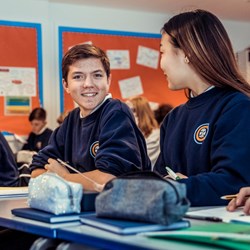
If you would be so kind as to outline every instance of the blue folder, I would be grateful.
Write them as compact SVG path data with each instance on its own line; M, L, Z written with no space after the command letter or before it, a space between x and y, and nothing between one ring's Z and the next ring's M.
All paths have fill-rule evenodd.
M181 229L185 228L190 227L190 222L187 220L182 220L169 225L163 225L144 222L132 221L115 219L103 218L98 217L94 214L86 214L80 216L80 221L84 224L91 226L108 231L119 234L126 235L139 233L152 231L173 230Z
M25 208L16 208L11 210L11 211L13 215L28 219L49 223L63 223L68 222L79 221L80 220L80 216L86 214L94 214L90 212L77 213L71 214L67 214L57 215L43 211L40 210L27 207Z

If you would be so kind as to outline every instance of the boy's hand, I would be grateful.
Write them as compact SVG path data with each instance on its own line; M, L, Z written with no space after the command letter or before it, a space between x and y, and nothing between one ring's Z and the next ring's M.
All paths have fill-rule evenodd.
M58 161L51 158L48 159L48 164L47 164L44 166L46 170L52 172L56 173L63 178L65 178L66 175L70 173L69 172L68 169L64 166L61 165Z

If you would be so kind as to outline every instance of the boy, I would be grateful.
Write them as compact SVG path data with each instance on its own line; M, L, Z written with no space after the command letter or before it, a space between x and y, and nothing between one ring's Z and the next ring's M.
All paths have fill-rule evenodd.
M50 129L46 127L47 122L46 121L46 112L43 108L39 107L34 109L33 110L29 116L29 121L32 127L32 131L29 135L27 142L23 147L22 149L25 150L35 151L37 152L48 144L49 139L53 131Z
M96 186L90 179L99 184L103 185L108 181L115 177L131 171L151 168L149 159L147 155L145 141L134 120L133 115L130 111L127 105L118 100L112 99L109 91L111 79L110 72L110 63L105 52L95 46L87 44L73 46L65 55L62 62L63 86L65 90L79 106L67 115L62 125L55 130L51 137L49 145L34 156L31 166L32 174L33 178L47 171L51 171L56 173L67 180L81 183L86 190L96 190ZM81 175L70 170L58 163L57 159L63 160L85 175L88 179L83 178Z

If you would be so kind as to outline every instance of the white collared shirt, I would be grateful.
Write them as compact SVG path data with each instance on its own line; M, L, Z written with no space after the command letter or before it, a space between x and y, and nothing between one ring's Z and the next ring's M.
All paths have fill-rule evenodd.
M206 89L203 93L204 93L214 88L216 86L212 85L210 87ZM190 96L191 98L195 97L197 96L194 96L192 92L191 90Z

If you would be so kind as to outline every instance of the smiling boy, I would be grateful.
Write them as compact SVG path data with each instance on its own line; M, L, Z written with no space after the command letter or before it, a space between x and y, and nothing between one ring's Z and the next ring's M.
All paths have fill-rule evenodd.
M47 171L51 171L56 173L67 180L81 183L86 190L95 190L95 185L80 175L69 170L57 162L58 158L66 162L81 172L87 177L102 185L111 179L115 177L131 171L150 169L150 162L146 152L146 147L144 137L138 128L130 111L127 105L118 100L112 99L111 95L109 91L111 81L110 68L110 64L106 54L99 48L95 46L87 44L73 46L65 55L62 62L63 82L63 86L65 90L79 106L68 115L61 126L56 129L52 135L49 145L42 150L34 157L31 165L32 177L35 177Z

